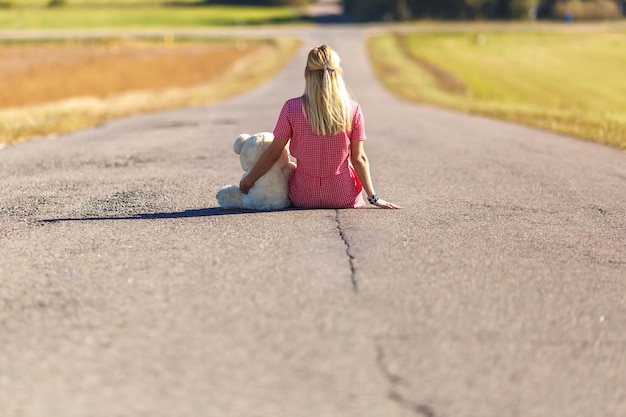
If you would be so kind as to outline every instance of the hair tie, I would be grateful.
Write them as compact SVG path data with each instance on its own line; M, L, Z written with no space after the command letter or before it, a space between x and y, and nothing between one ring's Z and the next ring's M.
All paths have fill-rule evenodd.
M326 61L323 65L324 70L326 70L329 74L329 75L334 73L335 71L335 69L331 67L328 61Z

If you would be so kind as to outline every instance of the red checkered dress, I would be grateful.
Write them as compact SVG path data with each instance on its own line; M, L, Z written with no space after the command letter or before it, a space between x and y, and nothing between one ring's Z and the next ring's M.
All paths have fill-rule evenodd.
M318 135L312 129L307 119L306 111L302 99L298 97L286 101L282 109L273 133L275 137L282 139L290 139L290 152L297 160L297 167L292 174L289 181L289 196L294 206L304 208L350 208L363 206L365 202L361 194L362 185L350 161L350 144L352 140L366 140L363 117L359 104L352 100L352 131L331 135Z

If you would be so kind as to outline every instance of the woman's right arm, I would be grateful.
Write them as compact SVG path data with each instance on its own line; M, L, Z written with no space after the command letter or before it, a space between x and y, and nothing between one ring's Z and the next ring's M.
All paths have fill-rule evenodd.
M278 159L289 140L275 138L268 148L265 152L264 152L255 165L246 176L240 182L239 189L243 194L247 194L257 180L269 170Z

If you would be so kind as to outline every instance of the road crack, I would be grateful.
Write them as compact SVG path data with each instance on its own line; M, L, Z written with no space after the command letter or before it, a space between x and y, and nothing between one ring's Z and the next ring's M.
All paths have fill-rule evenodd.
M406 381L401 377L391 372L387 363L386 360L385 352L382 346L376 345L377 355L376 361L379 369L387 381L393 386L402 385L406 385Z
M391 371L387 362L385 350L382 346L378 345L376 347L377 353L376 362L381 373L390 385L390 389L388 395L389 399L399 405L401 407L413 411L416 415L424 417L436 417L435 412L431 406L411 400L401 393L399 389L403 388L408 389L409 385L405 379Z
M358 282L356 278L356 274L355 257L352 253L352 248L350 243L342 227L339 217L339 210L337 209L335 213L335 218L337 230L339 235L343 242L345 247L345 251L348 258L350 269L351 274L350 278L352 286L354 293L359 293Z

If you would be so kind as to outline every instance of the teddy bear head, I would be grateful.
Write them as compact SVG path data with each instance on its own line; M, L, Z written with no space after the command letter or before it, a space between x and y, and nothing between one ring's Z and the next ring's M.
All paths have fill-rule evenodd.
M246 134L240 135L236 140L233 147L235 153L240 155L240 163L244 171L248 172L252 169L261 156L271 144L274 138L273 134L268 132L263 132L252 135ZM287 156L286 161L283 161L283 165L289 162L286 151L281 159Z

